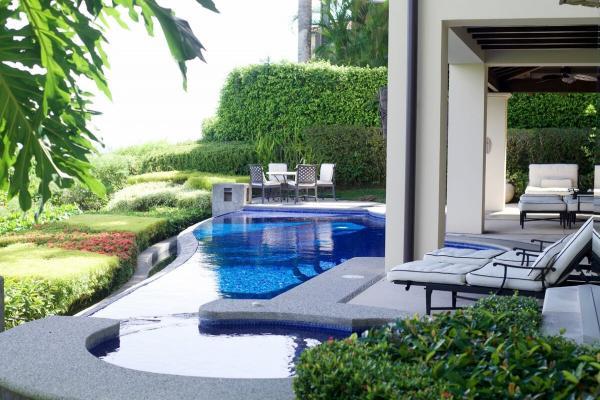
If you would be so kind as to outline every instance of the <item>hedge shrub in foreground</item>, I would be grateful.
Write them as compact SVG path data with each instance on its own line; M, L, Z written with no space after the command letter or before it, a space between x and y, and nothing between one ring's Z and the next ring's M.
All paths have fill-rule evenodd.
M466 310L441 314L431 318L411 318L382 328L370 330L360 338L354 336L342 341L331 341L304 352L298 366L294 387L297 397L305 400L320 399L435 399L444 398L493 399L518 398L541 399L597 399L600 395L600 349L581 346L560 337L544 337L538 333L541 319L537 304L533 299L491 297Z
M113 279L119 268L119 261L117 257L82 251L51 248L30 243L19 243L0 248L0 275L5 277L5 309L6 327L10 328L24 322L55 314L67 314L77 309L100 293L110 289Z
M252 65L235 69L230 73L222 90L216 117L203 125L203 137L210 140L229 141L253 141L260 136L275 135L285 130L289 133L302 132L305 128L315 125L343 125L380 126L378 108L378 90L387 84L387 69L333 66L327 63L296 64L288 63Z
M305 133L305 140L311 162L319 163L336 163L336 181L342 185L365 184L378 184L385 183L386 165L386 143L379 128L367 128L355 126L318 126L307 129Z

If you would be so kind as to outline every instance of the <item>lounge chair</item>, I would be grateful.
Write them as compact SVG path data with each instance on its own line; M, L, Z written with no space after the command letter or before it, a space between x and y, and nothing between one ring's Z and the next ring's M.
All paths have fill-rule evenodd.
M257 189L261 189L261 203L264 203L264 199L270 197L272 190L278 188L281 196L281 184L278 182L273 182L266 179L264 174L263 167L258 164L249 164L251 183L251 190Z
M406 285L407 290L412 286L424 286L426 293L426 311L428 315L433 310L443 310L456 309L457 293L496 294L503 295L512 294L517 290L524 296L543 297L546 288L563 284L580 263L591 251L592 218L590 219L574 234L566 237L547 247L537 254L534 261L523 263L502 261L498 257L509 257L501 254L491 259L476 262L447 259L443 263L428 256L422 260L399 265L387 273L387 280L397 284ZM448 291L452 293L452 305L448 307L432 307L431 298L433 291ZM523 255L524 251L517 250L516 255Z
M592 258L591 262L594 269L600 269L600 233L596 230L594 228L593 232L592 243Z
M536 195L540 196L549 195L557 195L562 196L570 194L570 189L578 187L578 165L574 164L531 164L529 167L529 176L528 185L525 191L525 195Z
M268 180L271 182L281 183L285 183L287 178L285 174L279 175L275 175L272 173L283 172L287 172L287 164L283 163L269 163L268 165L268 169L269 173Z
M332 190L332 194L333 200L336 200L335 191L335 164L325 163L326 164L321 164L320 169L319 178L317 182L318 189L329 188Z

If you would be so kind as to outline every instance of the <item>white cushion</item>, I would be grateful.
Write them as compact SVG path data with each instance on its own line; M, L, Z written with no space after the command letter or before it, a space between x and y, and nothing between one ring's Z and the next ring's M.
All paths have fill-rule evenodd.
M549 272L546 276L546 281L551 284L554 284L567 277L565 273L570 264L574 261L576 257L581 255L586 246L592 243L593 218L589 218L576 233L571 236L566 242L560 252L556 257L553 266L555 270Z
M272 163L268 164L268 170L270 173L275 172L287 172L287 164L283 163ZM284 182L286 177L285 175L273 175L269 174L269 181L274 182Z
M592 245L592 251L594 256L598 259L600 259L600 234L594 228L593 232Z
M558 212L562 212L566 210L566 204L561 196L554 195L534 196L530 196L526 194L526 195L521 196L518 206L519 210L524 211L541 211Z
M333 182L332 181L328 181L318 180L317 183L320 187L321 185L324 186L332 186L333 184Z
M562 250L568 241L573 237L570 235L558 241L549 246L541 253L540 253L531 266L533 268L545 268L549 266L549 265L553 265L558 255ZM533 269L529 271L529 275L537 279L541 277L542 271L537 269ZM546 271L545 278L546 282L550 282L549 277L551 271Z
M326 182L330 184L333 182L335 164L327 163L323 163L325 164L321 164L320 169L319 177L320 181Z
M578 164L530 164L529 169L529 185L535 187L542 187L541 183L542 179L570 179L572 186L578 186Z
M540 186L543 188L564 188L568 189L573 187L571 179L566 178L562 179L544 178L543 179L542 177Z
M279 187L282 185L278 182L264 181L262 185L259 183L252 183L251 186L257 188L257 187L260 188L264 185L264 187Z
M517 250L513 250L505 253L493 258L493 262L499 262L511 265L522 266L520 265L528 266L533 264L539 254L535 255L536 252L528 252L528 254L533 254L528 257L524 257L521 251ZM529 260L529 262L526 261Z
M480 269L467 274L466 279L468 285L488 287L491 289L498 288L502 285L505 267L499 265L494 267L494 262L491 262ZM502 288L532 291L539 291L543 289L542 282L529 275L529 269L512 268L508 267L507 272L507 278Z
M525 189L525 194L529 196L539 196L554 195L565 196L570 194L569 189L567 188L546 188L535 186L530 185Z
M471 264L481 266L485 265L491 259L503 253L503 250L491 249L480 250L461 248L445 247L425 254L423 259L438 262L442 262L454 264Z
M576 199L573 199L572 196L567 196L564 200L567 205L567 211L572 212L594 213L594 197L590 196L580 196Z
M393 268L387 274L387 281L402 281L443 283L450 284L465 285L465 277L467 273L481 268L481 266L471 264L445 263L428 260L420 260L399 265Z

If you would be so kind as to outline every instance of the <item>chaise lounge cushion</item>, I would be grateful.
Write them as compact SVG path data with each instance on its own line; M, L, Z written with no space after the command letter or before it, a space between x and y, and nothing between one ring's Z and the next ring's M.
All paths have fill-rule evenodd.
M562 212L566 211L566 205L561 196L555 195L532 196L528 194L521 196L518 206L519 210L523 212Z
M590 196L580 196L574 200L572 196L565 197L565 201L567 205L567 211L572 212L591 213L595 213L594 197Z
M485 265L491 259L505 252L504 250L492 249L478 250L474 249L462 248L445 247L425 254L424 260L454 264L471 264L481 266Z
M481 265L439 262L428 260L420 260L399 265L393 268L387 274L387 281L401 281L422 282L426 283L430 282L450 284L464 285L466 281L466 274L480 268Z
M481 286L493 288L499 288L502 284L505 268L501 266L494 266L494 261L490 263L478 270L467 274L466 279L467 283L474 286ZM507 289L514 289L532 291L541 291L543 288L542 281L534 279L530 274L530 269L508 268L507 273L507 278L503 287Z

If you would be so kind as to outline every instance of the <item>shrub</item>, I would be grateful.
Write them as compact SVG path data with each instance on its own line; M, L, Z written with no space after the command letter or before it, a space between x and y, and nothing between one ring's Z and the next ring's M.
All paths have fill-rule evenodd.
M508 105L508 128L528 129L537 128L591 128L600 126L600 94L594 93L515 93L510 99Z
M156 207L146 212L132 212L131 215L146 216L164 219L166 221L164 230L165 232L165 237L176 235L186 228L211 216L210 200L198 206L188 208L166 207Z
M200 142L166 146L166 147L154 150L140 157L139 162L140 171L144 173L160 171L185 170L193 170L224 174L248 174L248 169L247 165L256 162L256 153L252 144L238 142L218 143Z
M593 187L594 152L597 152L596 134L593 129L549 129L509 130L507 148L507 172L509 179L517 186L517 194L521 194L521 187L526 187L528 176L528 165L534 163L571 163L579 165L579 188L586 190Z
M325 126L308 128L305 135L310 161L317 163L336 163L336 181L343 185L360 184L374 184L385 183L386 163L386 143L379 128L366 128L354 126Z
M132 185L141 183L156 182L169 182L177 184L183 184L188 179L192 172L184 171L162 171L160 172L154 172L131 176L127 178L127 184Z
M57 249L29 244L15 244L0 249L0 275L5 276L5 309L6 324L8 329L21 323L55 314L68 314L80 309L101 293L110 289L119 265L117 257L110 256L81 251Z
M200 172L191 174L185 183L185 187L188 189L195 189L212 190L213 184L218 183L249 183L249 176L223 175L204 173Z
M376 126L380 124L377 99L378 90L387 84L387 68L340 67L321 62L320 63L298 64L287 63L252 65L236 69L230 73L222 90L216 118L206 123L204 137L211 140L232 141L230 140L253 141L260 135L271 135L281 131L302 132L305 128L315 125L345 125Z
M150 182L130 186L116 193L113 198L108 204L107 209L112 212L143 211L147 211L156 207L177 207L181 208L200 207L206 206L205 203L210 204L210 192L203 190L186 190L182 185L174 185L164 182Z
M300 399L337 398L336 394L345 393L340 398L360 399L372 398L597 398L600 394L600 383L597 377L600 372L600 353L598 349L580 346L561 337L545 337L539 334L540 318L537 303L531 299L493 297L481 301L475 306L452 314L444 313L431 318L416 318L401 320L394 324L368 331L360 338L353 336L343 341L331 341L303 352L293 387Z
M31 210L25 213L19 208L18 199L14 199L9 202L4 194L0 194L0 236L7 233L24 231L30 229L36 224L34 215L35 211ZM38 224L44 224L50 222L63 220L81 212L77 206L72 204L55 205L51 202L46 204L44 211L38 218Z

